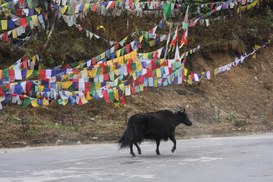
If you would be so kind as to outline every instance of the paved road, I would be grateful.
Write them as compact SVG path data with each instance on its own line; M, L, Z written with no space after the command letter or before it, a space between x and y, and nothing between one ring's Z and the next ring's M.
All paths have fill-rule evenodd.
M171 152L172 142L163 142L160 149L162 156L155 156L155 143L145 142L141 145L143 154L134 158L131 157L128 150L118 150L116 144L100 144L88 145L44 147L13 149L0 149L0 182L11 181L69 181L115 181L119 182L126 181L151 181L164 182L168 181L199 182L273 182L273 134L258 135L237 137L213 138L182 140L178 141L177 150L173 155Z

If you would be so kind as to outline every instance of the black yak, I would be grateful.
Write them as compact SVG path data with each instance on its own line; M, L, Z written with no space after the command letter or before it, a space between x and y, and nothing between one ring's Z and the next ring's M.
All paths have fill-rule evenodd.
M155 112L143 113L135 114L129 118L128 125L121 138L118 142L120 147L120 149L130 147L130 153L134 158L135 154L133 150L133 144L137 147L138 152L141 156L141 150L138 144L139 144L145 139L153 140L156 141L156 154L160 156L159 148L160 142L163 138L166 142L168 138L174 143L173 147L171 151L174 152L176 148L175 130L176 126L182 123L188 126L192 126L192 122L189 119L184 108L184 110L175 111L167 110L162 110Z

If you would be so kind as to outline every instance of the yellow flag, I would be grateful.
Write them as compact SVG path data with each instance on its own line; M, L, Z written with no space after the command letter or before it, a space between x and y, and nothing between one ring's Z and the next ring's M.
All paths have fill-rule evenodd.
M28 78L32 75L33 71L34 70L27 70L26 78Z
M1 26L2 30L7 30L8 26L7 20L1 20Z
M122 56L118 58L118 63L120 64L124 64L124 56Z
M136 80L136 72L135 72L131 73L131 74L133 78L133 80Z
M67 12L68 6L66 4L65 6L61 8L61 14L65 14L66 10Z
M49 105L49 101L45 98L44 97L42 105L44 106L48 106Z
M35 8L35 9L38 14L40 14L42 9L40 8L42 7L39 7Z
M150 42L149 40L149 46L151 47L155 46L155 40L151 40Z
M144 84L140 84L139 87L141 92L145 91L144 90Z
M62 82L56 82L57 86L57 89L60 90L62 85Z
M35 65L36 61L36 56L34 56L33 55L32 60L34 63Z
M118 80L119 82L118 78L114 80L114 85L115 87L118 86Z
M115 70L114 71L115 75L118 76L119 74L119 70L117 69Z
M188 80L188 84L192 85L192 78L190 74L188 77L188 78L187 82Z
M121 49L120 49L116 51L116 57L120 57Z
M65 100L64 101L64 105L67 105L69 100L67 99Z
M12 66L9 66L9 70L14 70L14 65L10 65Z
M37 15L32 15L34 16L31 16L33 23L33 25L37 27L38 25L38 19Z
M213 73L214 77L217 75L217 69L214 69Z
M12 38L17 38L17 31L18 30L14 29L12 31Z
M85 3L84 6L84 12L86 12L89 8L90 3Z
M260 47L262 46L256 45L255 46L255 50L262 48Z
M62 82L62 88L64 89L68 89L70 87L72 87L70 86L74 83L72 81L68 81L66 82Z
M44 88L44 86L42 85L38 85L38 90L39 92L43 92Z
M154 79L154 87L158 87L158 78L156 76Z
M158 69L156 69L156 73L158 79L159 78L161 77L161 71L158 67Z
M7 7L8 5L8 3L4 3L0 5L3 7ZM3 0L1 0L1 1L2 1Z
M97 67L93 68L92 70L88 70L88 75L89 73L90 78L94 78L97 74Z
M160 59L160 65L162 65L165 61L165 59Z
M99 90L101 87L101 83L95 83L95 90Z
M117 63L118 62L118 58L114 58L113 61L113 63Z
M248 10L253 8L258 4L258 0L257 0L253 2L247 6L247 8Z
M188 69L184 68L184 76L187 76L188 74Z
M119 88L122 89L120 90L124 92L124 88L125 88L123 83L119 85Z
M137 61L136 64L136 71L138 72L142 70L143 69L142 65L140 61Z
M86 100L90 101L91 100L93 99L90 94L90 92L87 92L86 96Z
M31 101L31 105L34 107L38 107L38 104L37 99L35 99Z
M88 102L85 97L84 94L81 98L82 103L84 104L88 103Z
M106 62L108 66L113 66L113 62L114 61L110 60Z
M143 55L144 56L142 57L147 59L148 57L148 53L144 53Z
M134 59L135 59L139 56L137 56L137 51L135 49L131 54L131 58Z
M115 100L119 101L117 100L119 100L119 93L118 89L114 88L114 96Z
M69 74L65 74L61 76L62 78L62 80L66 80L69 76Z
M67 93L68 96L73 96L73 93L69 91Z
M131 55L129 54L125 54L124 57L125 61L126 60L130 59Z
M139 43L141 43L143 39L143 35L139 37Z
M105 52L103 52L100 56L101 60L105 58Z

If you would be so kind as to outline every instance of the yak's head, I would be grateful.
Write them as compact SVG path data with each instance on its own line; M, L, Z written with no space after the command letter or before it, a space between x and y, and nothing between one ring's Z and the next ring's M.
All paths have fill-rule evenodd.
M185 108L181 109L180 109L176 111L179 116L181 119L182 123L188 126L191 126L192 124L192 123L188 117L186 111L185 113Z

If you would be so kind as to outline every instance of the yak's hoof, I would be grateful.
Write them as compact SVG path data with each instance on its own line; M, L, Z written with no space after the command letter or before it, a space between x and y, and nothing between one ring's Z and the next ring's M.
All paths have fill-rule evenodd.
M174 147L171 151L173 154L175 150L175 149Z
M141 151L139 151L138 154L141 155Z
M136 156L135 153L131 153L132 157L135 157Z
M155 154L160 155L160 152L158 151L155 152L157 153Z

